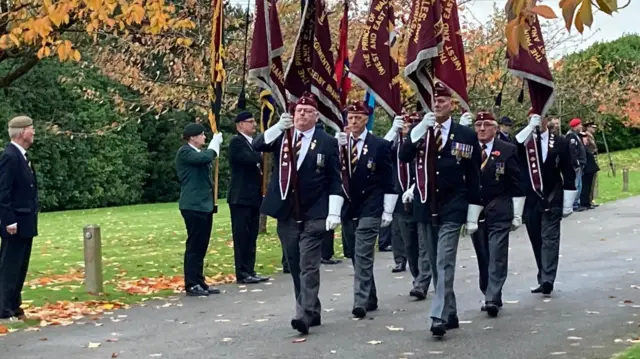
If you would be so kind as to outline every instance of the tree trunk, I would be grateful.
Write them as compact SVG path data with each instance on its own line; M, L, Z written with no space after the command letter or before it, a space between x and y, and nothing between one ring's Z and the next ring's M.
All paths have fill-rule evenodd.
M271 163L272 155L269 153L263 153L263 176L262 189L263 199L266 194L266 192L272 168ZM267 233L267 216L263 214L260 214L259 229L259 233Z

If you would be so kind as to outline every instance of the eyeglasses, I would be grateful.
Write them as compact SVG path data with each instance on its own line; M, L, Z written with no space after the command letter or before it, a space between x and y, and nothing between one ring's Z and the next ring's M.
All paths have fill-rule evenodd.
M314 114L316 110L312 109L296 109L295 112L300 114L304 113L305 114Z
M477 129L479 129L483 127L486 128L491 128L495 127L495 123L487 121L485 123L484 121L482 122L479 121L474 123L474 127Z

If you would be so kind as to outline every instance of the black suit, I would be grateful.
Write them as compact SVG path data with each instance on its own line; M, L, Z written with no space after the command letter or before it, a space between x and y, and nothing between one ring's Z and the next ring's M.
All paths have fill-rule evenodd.
M480 216L479 227L477 231L471 235L479 267L479 285L486 302L492 302L500 306L502 303L501 292L508 273L508 257L509 235L514 214L513 198L524 198L524 193L520 186L520 171L516 146L496 138L490 146L490 153L487 157L486 164L481 167L481 196L484 209Z
M0 157L0 236L2 240L0 247L0 318L7 318L23 314L20 308L21 302L21 293L28 268L33 239L38 233L37 227L38 215L37 181L33 168L15 144L9 143ZM6 227L15 223L17 224L17 234L11 235L7 232Z
M259 210L262 198L261 191L262 175L260 166L261 160L261 154L253 149L248 139L241 134L236 134L231 140L229 146L229 160L231 171L231 180L227 199L230 209L234 247L234 254L236 278L238 281L255 276L256 244L259 227Z
M505 133L501 131L498 131L498 138L503 141L506 142L513 143L514 141L513 136L509 134Z
M570 155L569 141L560 135L543 133L542 137L548 136L546 160L542 158L542 149L539 150L542 171L543 193L542 198L533 191L527 160L526 149L523 144L517 144L519 154L521 170L521 186L525 192L526 198L523 218L532 246L538 269L537 279L539 285L549 283L551 288L556 278L559 255L560 235L560 225L562 217L564 190L576 191L575 178L576 174Z
M588 208L592 206L593 198L594 180L597 173L600 169L596 160L595 155L589 147L585 146L586 150L586 164L584 170L582 182L582 189L580 195L580 206Z

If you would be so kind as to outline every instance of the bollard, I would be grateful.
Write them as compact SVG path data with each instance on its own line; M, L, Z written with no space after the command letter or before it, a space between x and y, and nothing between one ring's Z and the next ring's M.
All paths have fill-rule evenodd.
M101 249L101 236L100 227L97 225L88 225L83 228L84 248L85 280L85 288L88 293L93 294L103 293L103 281Z
M623 174L623 187L622 191L624 192L628 192L629 191L628 186L629 176L629 172L628 168L623 168L622 172Z

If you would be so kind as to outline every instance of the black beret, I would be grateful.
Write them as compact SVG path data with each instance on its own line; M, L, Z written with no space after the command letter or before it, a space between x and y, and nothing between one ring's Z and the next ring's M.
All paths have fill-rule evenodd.
M254 117L252 113L248 112L245 111L240 113L236 116L235 122L238 123L244 121L245 121Z
M584 125L584 127L592 127L597 128L597 125L593 122L586 122Z
M196 123L188 123L190 124L186 125L183 131L183 136L188 137L197 136L205 132L205 128L202 124Z
M507 116L503 116L500 120L499 124L506 125L510 126L513 125L513 121L508 117Z

